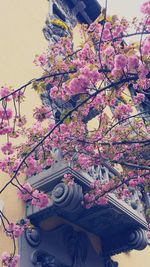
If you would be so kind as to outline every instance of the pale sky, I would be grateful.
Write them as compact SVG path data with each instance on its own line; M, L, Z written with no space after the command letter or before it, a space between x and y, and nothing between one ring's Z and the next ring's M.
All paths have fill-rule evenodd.
M119 17L125 16L124 17L128 18L126 19L132 19L130 18L137 16L138 18L141 14L140 9L140 5L141 7L142 3L146 2L146 0L108 0L108 12L110 15L115 14L119 15ZM103 8L105 4L105 0L99 0L99 4L100 3Z

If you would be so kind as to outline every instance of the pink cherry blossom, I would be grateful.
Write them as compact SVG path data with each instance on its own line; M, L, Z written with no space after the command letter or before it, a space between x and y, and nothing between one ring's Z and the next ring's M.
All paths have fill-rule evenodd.
M2 98L10 94L10 88L6 86L4 86L0 88L0 97ZM7 97L6 100L9 101L11 100L11 97Z
M145 100L145 95L141 93L137 93L137 94L134 98L135 103L138 104L139 104Z
M13 257L8 254L9 253L5 251L5 252L2 253L2 255L1 260L3 265L9 267L16 267L19 261L20 257L19 255L15 254Z
M7 155L12 154L13 154L14 150L13 151L12 143L11 142L7 142L6 144L1 147L1 149L4 154L9 154Z
M135 56L129 56L128 59L128 67L130 70L133 69L137 68L139 64L139 60L137 56L133 55Z
M33 198L32 199L32 203L31 201L32 205L38 206L36 207L42 208L46 207L49 203L49 199L47 195L42 192L40 192L37 190L35 190L32 194Z
M141 7L141 12L147 15L150 15L150 1L146 1L148 2L143 3Z
M23 200L26 201L33 199L32 198L32 194L31 194L33 191L33 189L30 184L26 182L27 183L25 183L21 186L19 191L18 192L18 197Z
M127 63L127 57L126 56L122 54L119 54L115 56L114 63L115 68L122 69L126 67Z

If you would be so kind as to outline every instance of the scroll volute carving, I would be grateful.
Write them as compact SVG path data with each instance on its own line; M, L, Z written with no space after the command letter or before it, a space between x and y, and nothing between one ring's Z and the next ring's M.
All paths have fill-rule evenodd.
M71 186L69 186L63 183L58 183L54 188L52 192L52 196L54 203L57 207L61 208L69 212L78 212L82 207L81 208L81 203L83 199L83 196L82 187L76 183L75 183Z
M29 245L33 247L38 247L41 242L41 233L40 228L36 227L34 227L34 228L30 230L31 229L27 229L25 232L25 237Z

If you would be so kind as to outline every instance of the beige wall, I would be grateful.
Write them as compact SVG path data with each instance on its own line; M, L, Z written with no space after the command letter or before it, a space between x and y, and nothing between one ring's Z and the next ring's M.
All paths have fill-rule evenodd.
M0 87L6 84L11 85L15 88L18 87L27 81L35 77L41 76L41 71L32 63L36 53L40 53L47 47L47 43L43 36L42 30L48 10L48 2L45 0L0 0ZM4 202L4 211L11 221L15 221L23 216L24 212L22 204L16 197L16 189L10 185L7 190L2 193L0 197ZM28 87L27 99L24 108L31 123L32 119L31 114L32 108L40 103L38 95ZM0 253L5 250L10 251L11 253L12 241L5 237L2 232L2 228L0 225ZM5 184L8 179L8 175L2 174L0 176L0 189ZM1 143L3 143L5 139L1 138Z
M114 257L114 260L118 261L119 265L119 267L149 267L150 265L150 247L147 247L145 250L141 251L135 251L135 250L127 254L123 254L123 253L119 255Z

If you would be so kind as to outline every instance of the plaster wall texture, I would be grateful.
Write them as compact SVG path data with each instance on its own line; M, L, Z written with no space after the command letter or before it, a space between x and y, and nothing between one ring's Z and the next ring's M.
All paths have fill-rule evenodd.
M47 47L47 43L43 36L42 29L44 25L47 12L48 12L48 2L41 0L6 0L4 1L0 0L0 87L4 85L11 85L13 88L17 88L31 79L35 77L41 76L41 72L32 62L36 53L40 53ZM13 186L9 186L0 196L0 200L4 200L4 211L11 221L15 221L24 215L24 209L22 203L16 198L16 190ZM27 98L22 109L21 110L27 114L28 122L29 127L32 122L31 112L34 107L40 104L39 96L29 87L27 90ZM5 236L0 225L0 253L5 250L11 252L12 250L12 241L5 237ZM0 189L8 181L9 177L5 174L0 173ZM4 143L5 139L1 137L0 140L0 145ZM19 178L23 180L23 177Z

